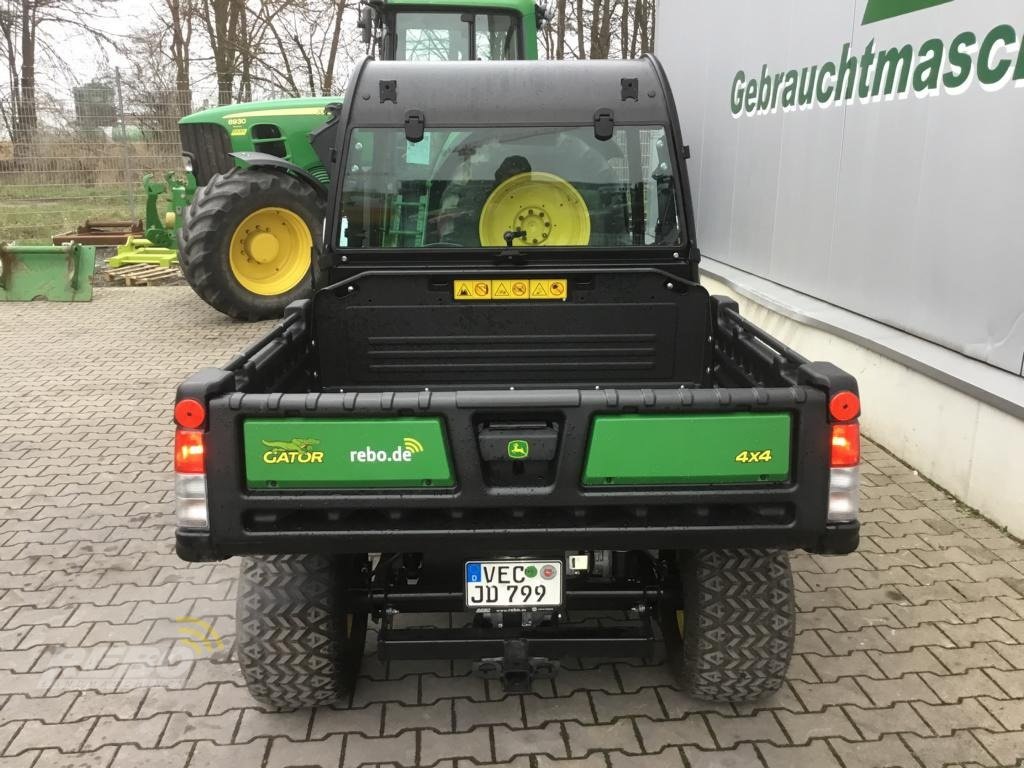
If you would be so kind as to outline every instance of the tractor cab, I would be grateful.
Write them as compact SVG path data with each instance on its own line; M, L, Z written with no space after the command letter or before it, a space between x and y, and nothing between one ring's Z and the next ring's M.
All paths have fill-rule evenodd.
M544 6L534 4L533 0L487 0L483 2L443 4L421 0L363 0L359 23L369 55L382 60L429 62L446 61L505 61L537 58L536 33L548 19L548 12Z

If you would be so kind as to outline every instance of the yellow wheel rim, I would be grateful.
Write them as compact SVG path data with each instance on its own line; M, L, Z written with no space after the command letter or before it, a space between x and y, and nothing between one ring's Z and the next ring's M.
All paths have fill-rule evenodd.
M557 175L540 172L527 172L511 177L499 185L490 195L482 210L479 226L480 241L483 246L506 246L505 233L510 232L526 232L525 236L520 236L513 240L513 246L569 246L589 244L591 229L590 215L585 200L573 185Z
M301 216L287 209L269 207L260 209L246 217L236 229L231 238L229 260L232 273L241 286L250 292L263 296L275 296L287 293L298 285L310 270L311 264L312 234Z

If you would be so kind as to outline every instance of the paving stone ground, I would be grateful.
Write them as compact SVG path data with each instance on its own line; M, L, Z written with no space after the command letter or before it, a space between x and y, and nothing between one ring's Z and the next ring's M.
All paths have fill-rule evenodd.
M572 660L557 680L526 696L506 696L456 663L382 664L369 657L350 711L328 709L285 714L264 712L248 697L233 659L235 564L182 564L173 553L170 405L175 384L198 366L223 362L267 327L232 323L206 307L185 288L100 289L92 304L0 304L0 768L165 768L412 765L458 768L496 763L525 768L612 768L736 766L876 767L1012 766L1024 759L1024 549L876 446L865 446L862 546L858 552L840 559L794 554L799 612L797 650L787 683L778 695L752 706L710 705L683 697L662 666L635 661Z

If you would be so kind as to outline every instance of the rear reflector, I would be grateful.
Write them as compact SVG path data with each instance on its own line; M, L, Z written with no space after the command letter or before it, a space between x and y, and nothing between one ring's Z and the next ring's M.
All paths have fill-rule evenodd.
M176 473L197 474L205 473L204 446L204 435L202 431L178 428L175 435L175 445L174 464Z
M855 423L832 424L831 447L831 459L830 466L834 468L856 467L860 462L860 439L859 424Z
M209 529L206 487L205 468L205 433L198 430L178 428L175 435L175 508L178 528Z
M208 529L209 525L205 475L177 473L175 479L175 495L176 499L175 508L178 527L190 529Z
M859 510L859 467L847 467L845 468L833 468L830 472L830 485L829 504L827 518L827 523L848 523L857 521Z

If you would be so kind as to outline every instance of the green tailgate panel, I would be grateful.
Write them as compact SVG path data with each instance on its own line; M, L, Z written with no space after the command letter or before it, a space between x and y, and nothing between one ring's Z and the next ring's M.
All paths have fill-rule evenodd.
M716 415L638 415L602 416L595 418L583 478L583 485L718 484L766 483L788 480L790 472L791 416L786 413L737 413Z
M280 420L246 420L243 428L247 483L249 488L389 488L452 487L453 477L442 421L438 418L410 418L406 419Z

